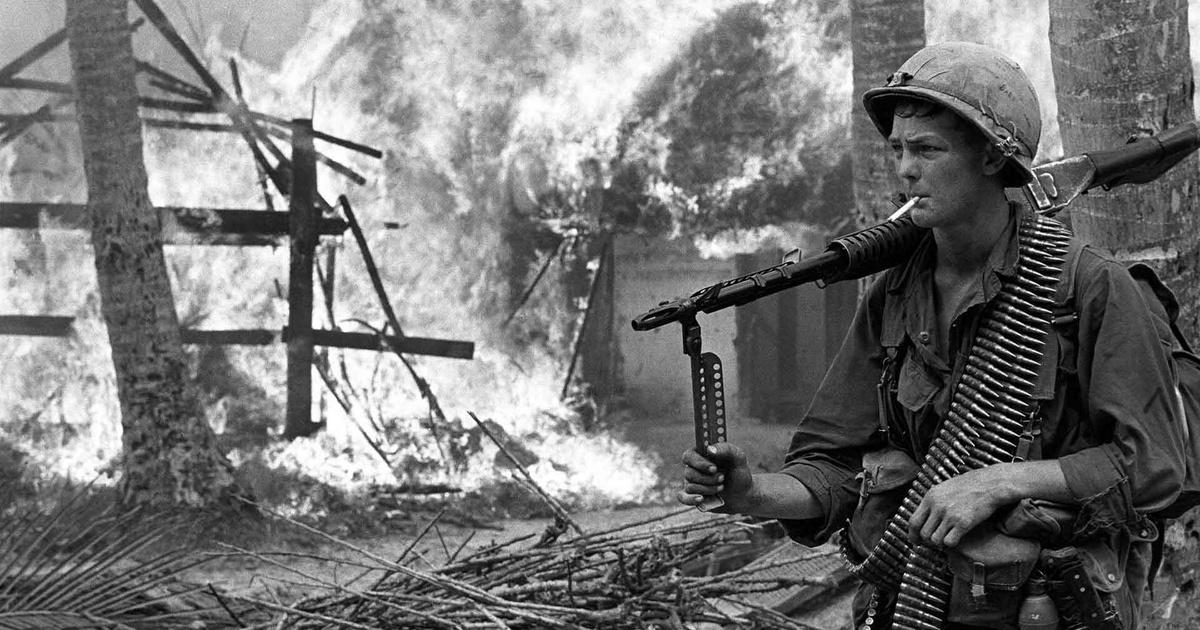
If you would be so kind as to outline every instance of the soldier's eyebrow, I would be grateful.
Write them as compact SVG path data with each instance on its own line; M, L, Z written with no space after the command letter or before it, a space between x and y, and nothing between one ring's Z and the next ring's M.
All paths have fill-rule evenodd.
M920 131L907 136L903 138L904 142L911 144L921 142L938 141L942 140L941 136L935 132L925 131ZM897 134L893 133L887 139L890 145L894 146L901 143L901 139Z

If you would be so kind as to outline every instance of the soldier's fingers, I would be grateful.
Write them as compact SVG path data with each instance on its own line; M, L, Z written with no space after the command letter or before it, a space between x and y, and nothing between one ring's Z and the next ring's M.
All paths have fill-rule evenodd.
M715 473L710 473L698 470L689 466L685 466L683 476L686 481L703 484L712 485L723 483L725 475L719 472Z
M948 531L944 537L942 544L947 547L956 547L961 541L967 530L966 530L959 526L954 526Z
M955 527L946 520L944 518L926 539L931 544L937 546L942 546L947 544L946 540L949 535L955 531Z
M720 463L728 462L735 463L745 459L745 455L741 448L729 442L719 442L709 445L706 450L705 456L714 461Z
M685 483L683 489L684 492L690 494L708 496L720 493L723 489L723 486L718 484L716 485Z
M928 504L922 501L909 519L909 537L914 540L920 538L922 529L925 525L930 515L930 510Z
M694 450L690 449L682 453L682 460L685 466L709 473L716 473L719 467L712 461Z
M935 533L945 526L944 519L939 517L939 515L931 513L929 517L923 523L918 534L921 541L932 542Z

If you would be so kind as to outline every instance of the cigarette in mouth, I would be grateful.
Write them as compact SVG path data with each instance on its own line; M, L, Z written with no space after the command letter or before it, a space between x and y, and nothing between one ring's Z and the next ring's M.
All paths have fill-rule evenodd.
M900 218L905 214L924 197L914 196L889 216L887 220L891 221Z

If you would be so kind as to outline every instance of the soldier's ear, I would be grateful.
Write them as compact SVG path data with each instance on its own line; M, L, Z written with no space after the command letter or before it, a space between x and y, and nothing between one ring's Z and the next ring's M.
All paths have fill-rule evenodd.
M993 145L989 143L985 145L984 149L981 156L983 170L984 174L989 176L998 175L1003 171L1008 159Z

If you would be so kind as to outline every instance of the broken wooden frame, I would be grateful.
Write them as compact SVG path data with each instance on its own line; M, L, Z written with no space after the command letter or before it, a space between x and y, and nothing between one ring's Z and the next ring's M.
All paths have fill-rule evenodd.
M392 351L394 347L403 353L461 359L473 359L473 343L429 338L388 335L383 337L373 333L360 333L337 330L313 330L311 335L315 346L382 351ZM293 337L286 326L280 330L254 329L222 330L185 328L180 331L184 344L207 345L239 345L258 346L285 343ZM75 318L70 316L0 315L0 334L22 336L65 337L70 335Z
M400 357L440 421L445 419L426 381L418 375L404 353L463 359L473 359L474 343L404 336L380 283L358 224L352 225L393 334L372 334L312 329L313 279L316 246L321 235L340 235L351 225L334 215L334 208L317 193L317 161L361 185L367 180L352 169L316 151L312 142L318 139L378 159L384 155L380 150L314 130L310 119L285 120L250 110L244 99L236 64L231 61L236 98L232 98L192 51L153 0L133 0L145 16L131 25L135 30L148 19L202 81L202 88L144 61L138 61L138 71L146 75L150 86L169 94L172 98L139 97L141 107L184 114L224 114L230 123L197 122L179 119L142 118L147 126L238 133L249 146L262 181L268 207L272 207L266 180L290 201L287 214L259 210L159 207L164 243L200 245L276 245L285 235L289 241L289 323L282 331L258 330L208 331L183 329L181 333L184 343L234 345L263 345L282 342L288 345L288 397L284 436L291 437L313 434L321 426L311 420L312 373L315 346L373 350L389 349ZM74 119L61 110L74 101L73 88L67 83L17 77L20 72L68 39L64 27L0 68L0 88L34 90L56 95L56 100L26 114L0 114L0 147L19 136L33 125ZM23 229L88 229L87 205L0 202L0 227ZM69 336L74 318L55 316L0 315L0 335ZM291 142L291 159L275 144L273 137Z

